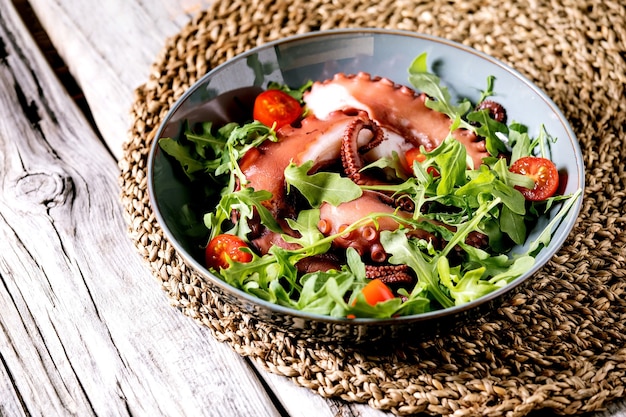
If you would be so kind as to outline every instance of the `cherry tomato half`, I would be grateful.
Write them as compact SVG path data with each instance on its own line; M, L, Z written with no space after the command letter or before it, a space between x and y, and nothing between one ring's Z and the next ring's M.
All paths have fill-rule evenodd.
M426 160L426 156L421 153L420 148L416 147L408 150L405 154L405 161L408 166L408 172L412 174L413 172L413 165L415 162L422 163ZM440 175L436 168L430 165L426 170L429 175L430 173L433 177L437 177Z
M205 259L207 267L213 268L217 270L221 269L225 269L230 266L228 260L244 263L250 262L252 259L252 254L242 251L241 248L243 247L247 248L248 246L242 239L237 236L229 234L220 234L212 239L207 246L205 252Z
M265 91L258 95L255 101L253 109L253 118L271 128L276 122L275 129L279 129L281 127L292 123L298 119L302 113L302 108L299 102L288 94L280 90L272 89Z
M420 148L416 147L409 149L405 154L405 159L408 166L411 171L413 166L414 162L422 163L426 160L426 156L421 153Z
M361 291L364 296L367 303L373 306L380 302L395 298L393 293L390 288L379 279L372 279Z
M515 188L521 192L527 200L534 201L542 201L554 195L558 189L559 183L559 176L557 168L551 160L541 157L528 156L520 158L513 163L509 169L512 172L524 175L529 177L535 181L535 185L532 189L516 186Z

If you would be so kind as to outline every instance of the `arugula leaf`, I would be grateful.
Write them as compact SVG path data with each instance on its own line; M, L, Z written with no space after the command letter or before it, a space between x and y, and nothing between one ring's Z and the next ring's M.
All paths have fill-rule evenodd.
M507 152L506 146L499 137L498 133L506 134L509 131L506 125L491 118L487 109L484 109L479 111L473 111L467 114L467 120L477 124L476 131L477 135L485 138L487 151L493 156L497 156L501 153Z
M420 250L413 240L409 240L404 232L399 229L395 231L382 231L380 235L380 240L386 252L391 254L389 262L396 265L405 264L415 271L418 281L422 283L423 287L417 286L420 290L425 289L444 309L454 305L453 300L446 294L441 289L434 262L437 258L430 258ZM412 292L409 298L410 300L414 294Z
M417 89L425 93L428 97L426 101L426 106L432 109L448 115L451 120L460 120L460 127L466 128L473 130L472 126L461 118L471 109L471 103L466 100L455 106L451 103L452 99L450 94L447 88L441 85L441 81L439 77L428 71L427 64L427 54L423 53L417 56L408 68L409 76L409 82Z
M437 262L437 271L442 284L450 291L450 296L454 299L455 305L461 305L477 299L497 289L499 286L481 279L485 271L485 267L476 268L462 273L459 267L454 268L450 268L448 259L444 257L440 257Z
M294 231L299 232L300 237L296 237L285 235L283 237L286 242L296 243L306 248L315 248L312 250L307 252L308 256L312 256L326 252L330 249L331 243L326 241L324 244L318 244L325 236L320 232L317 226L320 218L320 213L319 209L301 210L297 219L298 220L286 219L288 224Z
M356 250L350 246L346 251L346 264L348 268L353 274L356 278L358 282L362 283L363 287L367 281L365 264Z
M379 302L372 306L366 300L364 295L360 292L356 292L355 297L352 301L352 305L346 308L346 315L353 315L357 317L379 318L380 319L393 317L403 306L403 302L401 298L396 297L385 301ZM411 302L429 303L427 299L419 299Z
M340 271L320 271L306 274L299 278L294 265L302 258L308 256L306 253L294 252L275 246L270 249L270 253L262 257L254 255L253 260L249 263L234 264L228 269L221 271L223 278L227 283L267 301L285 306L312 313L337 317L345 317L350 308L345 301L347 294L351 293L358 278L353 272L346 268Z
M219 271L220 275L225 282L234 287L247 292L269 302L277 302L276 292L270 291L270 284L282 278L291 283L294 283L297 272L295 264L290 262L290 255L283 253L279 253L281 248L274 246L269 253L261 257L253 253L253 258L251 262L247 263L233 263L229 268ZM290 289L289 293L295 289Z
M349 308L344 299L344 295L353 288L354 277L350 272L346 271L339 273L331 273L322 271L304 275L302 279L303 286L299 297L293 306L302 311L339 317L345 317Z
M342 177L337 173L325 172L319 172L311 175L307 174L313 165L313 161L307 161L299 167L293 162L284 170L288 193L291 186L296 187L307 200L313 208L319 208L323 202L336 206L342 203L354 200L362 195L362 189L348 178Z
M213 212L205 213L204 220L205 225L210 231L210 236L209 240L221 233L225 232L223 228L224 223L230 220L234 210L238 211L239 219L230 229L230 233L237 235L246 241L246 236L250 231L247 220L252 219L254 215L254 209L258 214L263 224L269 229L276 232L283 232L270 212L262 203L272 197L271 193L264 190L258 191L245 187L238 191L224 194Z
M498 255L492 255L481 249L463 243L460 245L467 254L469 259L465 266L468 269L483 267L485 270L483 277L491 283L500 285L503 283L508 283L517 278L530 269L535 264L535 258L531 255L527 254L515 255L510 257L504 254Z
M415 295L402 303L400 307L391 317L400 316L413 315L418 314L422 314L427 312L432 311L431 302L428 298L424 296Z
M247 183L247 179L241 170L238 164L239 159L249 150L257 147L266 140L278 141L274 130L257 121L256 121L232 128L229 132L226 144L226 150L222 159L222 164L216 170L216 174L230 172L230 176L229 189L234 189L236 182L236 177L243 186Z
M546 246L550 243L552 235L552 230L567 214L571 208L581 195L583 190L579 189L572 195L568 199L558 212L551 220L540 235L532 242L528 250L528 254L536 254L541 248Z
M269 82L267 89L275 89L280 90L288 94L297 100L303 105L303 97L305 92L310 89L313 83L311 79L298 88L294 89L284 84L279 83L275 82Z
M177 140L170 138L159 138L159 145L163 151L178 161L181 165L186 175L193 181L197 179L197 174L210 173L214 173L222 164L221 160L224 156L225 148L228 141L228 132L238 126L236 123L230 123L217 130L214 135L212 132L213 124L210 122L201 123L201 133L196 133L191 127L187 121L184 126L184 131L182 136ZM221 172L217 172L216 175L221 175Z
M539 136L538 134L537 140L539 143L539 156L546 158L549 158L549 148L551 143L555 143L557 140L557 138L550 135L545 129L545 125L541 124L540 129Z
M436 191L438 195L443 195L450 194L456 186L465 182L465 176L467 164L466 151L465 147L451 136L448 136L443 143L428 154L429 157L433 157L436 163L436 167L440 175L440 180L438 181Z
M177 142L170 138L163 138L159 140L159 145L163 151L178 160L183 168L186 174L191 177L197 171L203 170L204 166L196 157L192 156L191 149L189 145L186 146Z
M447 256L456 246L464 243L468 235L473 231L478 230L479 226L484 218L488 216L493 209L503 202L499 197L496 197L492 200L483 199L481 204L474 212L471 218L470 218L464 223L458 226L455 233L440 253L439 256Z
M509 267L497 274L495 274L490 278L490 282L499 286L510 283L510 282L519 277L531 269L535 263L535 257L528 255L523 256L515 257Z
M436 194L434 190L429 189L434 182L433 176L427 174L424 168L425 165L418 165L415 171L423 172L424 180L417 177L412 177L403 182L398 184L380 185L365 185L361 186L361 189L366 190L383 191L381 192L391 193L395 196L403 196L400 198L406 198L411 200L415 206L414 211L413 219L416 220L421 216L423 206L427 203L428 195L432 195Z
M469 207L475 209L481 206L484 199L490 200L497 198L513 212L519 214L525 214L525 200L522 194L497 176L497 170L496 170L483 165L477 170L470 171L470 181L455 190L454 195L461 196L468 202Z
M166 153L178 161L190 180L195 181L207 174L219 184L233 190L237 177L244 184L246 180L238 164L238 160L250 149L258 146L266 140L277 141L275 131L259 122L255 121L241 126L236 123L229 123L214 131L212 122L201 123L201 132L197 133L186 123L184 135L177 140L170 138L159 138L159 145ZM229 179L225 181L215 179L223 175L228 175Z
M512 163L520 158L531 154L536 144L532 141L525 127L518 124L514 124L509 127L508 140L511 147L511 155L510 162Z
M407 177L404 166L400 160L400 158L395 150L394 150L391 157L382 157L370 163L360 170L363 171L373 168L378 168L384 171L391 172L391 177L395 176L397 178L404 179L408 178Z
M477 105L481 103L489 97L494 95L494 85L496 77L492 75L491 75L487 77L487 86L486 90L482 91L480 96L477 102Z
M523 244L526 239L527 234L526 229L526 224L524 220L524 216L513 212L507 205L503 205L500 214L500 223L501 231L507 234L515 243L520 245Z

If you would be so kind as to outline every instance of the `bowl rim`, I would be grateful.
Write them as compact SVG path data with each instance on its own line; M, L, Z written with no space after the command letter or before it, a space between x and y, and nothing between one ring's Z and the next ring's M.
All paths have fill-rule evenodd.
M575 133L559 107L547 94L523 74L501 61L485 53L463 44L438 36L405 30L373 28L346 28L323 30L285 37L252 48L216 66L201 77L178 98L161 121L149 150L147 172L147 184L149 199L154 215L166 238L185 262L190 265L204 279L226 291L278 314L282 314L305 320L312 320L323 323L346 325L401 325L429 321L436 318L460 315L479 306L490 302L511 291L530 278L548 262L560 249L571 233L581 211L585 185L585 175L581 149ZM212 76L234 61L243 59L260 51L280 45L307 39L343 35L359 35L388 35L415 38L451 47L462 53L469 53L511 74L531 90L550 107L565 130L575 153L578 176L569 178L576 179L580 185L581 194L557 227L564 227L568 231L551 240L550 246L555 248L544 263L535 263L529 271L501 288L468 303L443 309L418 314L384 319L376 318L355 318L333 317L294 309L266 301L230 285L212 273L183 248L179 245L158 208L158 204L153 183L155 158L158 148L158 140L169 121L183 103Z

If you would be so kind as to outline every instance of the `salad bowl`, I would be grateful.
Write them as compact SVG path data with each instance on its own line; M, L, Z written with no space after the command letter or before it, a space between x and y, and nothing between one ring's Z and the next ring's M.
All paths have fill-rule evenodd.
M372 29L349 29L317 32L288 38L258 47L232 59L206 74L175 103L161 124L156 137L178 140L190 126L208 122L215 126L222 126L232 122L243 123L250 119L254 100L271 83L299 87L310 81L328 80L338 73L353 74L363 72L388 79L398 84L408 85L408 70L417 55L427 54L431 70L442 80L453 99L478 100L489 78L495 80L494 97L506 110L509 119L527 127L529 135L536 136L546 132L557 140L550 143L549 156L558 170L560 179L559 194L572 197L568 200L557 200L552 208L534 222L524 243L514 246L510 253L522 252L539 239L545 242L534 257L534 263L516 278L492 291L473 300L434 310L386 318L345 316L339 317L301 310L264 300L227 283L205 264L205 249L210 232L205 223L205 216L218 204L215 194L207 193L207 183L190 181L181 168L181 164L163 149L156 139L150 151L148 171L148 186L151 205L166 237L180 255L224 302L232 303L261 322L298 337L326 341L358 343L393 339L397 337L410 338L445 331L469 318L484 314L506 300L548 262L563 244L574 226L581 206L584 172L581 153L576 137L564 116L552 100L534 84L512 68L489 56L463 45L440 38L409 32ZM551 239L543 240L548 228Z

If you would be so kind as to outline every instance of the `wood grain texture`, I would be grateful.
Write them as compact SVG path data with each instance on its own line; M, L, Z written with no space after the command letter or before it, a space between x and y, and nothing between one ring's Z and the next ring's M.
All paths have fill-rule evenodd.
M72 2L74 1L54 2L33 0L31 5L72 74L82 88L98 126L112 153L118 157L130 123L126 109L130 108L133 99L132 91L147 78L149 67L164 44L166 37L173 35L186 23L190 16L209 3L180 0L161 0L147 12L140 1L112 1L104 5L95 1ZM366 405L349 405L339 401L327 400L307 389L299 387L287 379L258 368L256 372L264 379L284 409L282 411L291 416L325 416L348 417L358 415L364 417L382 417L390 414L373 409ZM229 384L237 384L238 376L223 374L230 371L221 368L223 359L204 354L203 350L199 349L192 361L206 362L207 366L215 366L215 373L227 380L219 394L224 395ZM116 31L112 25L95 25L96 15L104 21L113 21L119 16L123 16L124 22L140 28L132 37ZM232 402L244 401L249 394L244 395L232 393ZM240 410L236 416L262 416L254 410L245 414ZM160 310L152 311L146 307L145 315L161 316ZM207 389L206 382L198 379L199 389ZM178 326L182 317L177 317L172 326ZM242 369L244 379L249 371ZM143 334L138 330L137 337L142 338ZM167 308L166 301L160 301ZM147 339L142 343L151 343ZM175 356L181 353L171 352Z
M103 138L115 156L119 158L122 153L122 144L126 139L131 120L128 114L134 99L133 91L148 78L151 65L165 44L165 39L177 33L193 15L210 4L210 0L178 0L126 1L32 0L30 4L72 74L84 93Z
M175 415L339 417L376 417L391 416L369 407L325 399L283 377L249 367L248 363L211 338L208 332L168 306L166 298L138 260L125 234L117 196L115 161L109 155L41 62L22 27L15 24L11 7L0 5L4 28L0 35L9 54L0 66L0 166L3 176L0 203L0 369L0 415ZM130 123L128 112L133 100L133 90L147 79L151 65L168 37L177 33L197 11L208 6L211 0L98 0L30 0L30 4L83 91L102 137L115 157L119 157ZM625 417L624 405L612 405L607 413L596 413L594 417ZM9 45L16 37L22 44ZM258 383L261 377L266 388Z
M249 364L225 345L215 341L205 329L173 309L137 254L128 237L118 198L117 165L45 62L11 4L0 2L0 19L0 196L0 414L4 416L36 415L55 416L75 415L206 416L240 415L275 416L279 414ZM245 402L239 395L245 391Z

